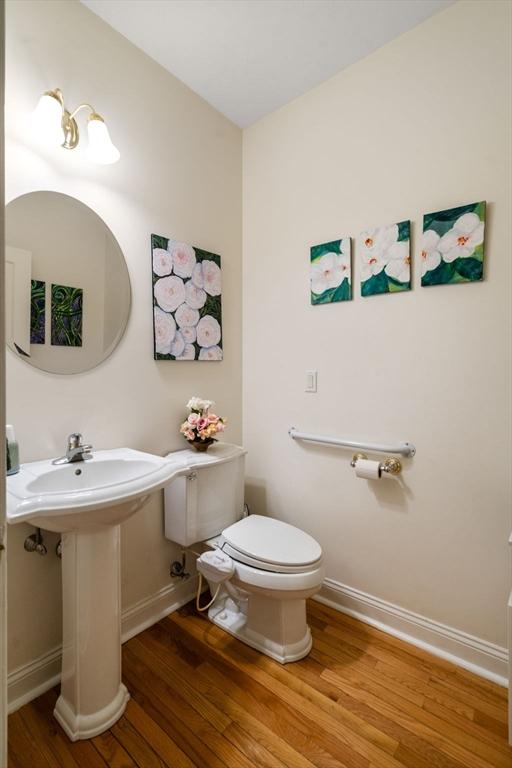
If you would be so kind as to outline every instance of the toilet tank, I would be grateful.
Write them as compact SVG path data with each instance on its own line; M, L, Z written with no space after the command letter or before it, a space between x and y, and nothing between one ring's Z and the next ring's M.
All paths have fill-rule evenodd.
M216 535L243 516L244 498L244 467L246 450L239 446L226 443L217 443L209 449L207 453L200 453L192 449L170 453L167 458L174 460L183 468L164 490L165 528L165 537L183 546L188 546Z

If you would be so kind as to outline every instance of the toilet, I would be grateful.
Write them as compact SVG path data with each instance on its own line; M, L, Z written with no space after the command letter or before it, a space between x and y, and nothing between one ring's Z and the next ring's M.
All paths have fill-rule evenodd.
M305 600L320 590L324 575L321 546L310 535L292 525L260 515L244 515L244 465L246 450L240 446L218 442L205 453L187 450L172 453L168 456L183 467L183 471L165 488L165 537L185 548L200 542L206 545L206 554L197 560L198 570L208 581L211 594L215 597L208 610L208 619L247 644L282 663L292 662L309 654L312 643L311 633L307 624Z

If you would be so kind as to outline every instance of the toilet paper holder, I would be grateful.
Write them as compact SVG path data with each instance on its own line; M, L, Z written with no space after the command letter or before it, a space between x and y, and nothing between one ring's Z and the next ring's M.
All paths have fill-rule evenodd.
M379 463L379 472L384 472L388 474L396 476L402 471L402 465L400 461L392 456ZM363 453L358 453L353 455L353 457L350 463L351 467L354 468L360 458L365 460L369 457Z

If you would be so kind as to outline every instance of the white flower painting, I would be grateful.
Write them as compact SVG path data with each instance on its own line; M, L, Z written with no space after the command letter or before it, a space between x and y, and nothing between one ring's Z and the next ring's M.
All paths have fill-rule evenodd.
M153 310L154 344L154 356L156 360L187 360L218 361L223 360L221 302L221 279L220 256L175 240L152 234Z
M478 281L483 279L485 212L485 202L479 202L424 215L421 249L421 285L426 286Z
M392 225L366 230L361 235L359 246L361 277L361 295L365 296L410 290L411 286L410 253L410 221L404 221Z
M310 268L311 302L314 305L348 300L352 299L351 282L351 242L349 237L314 246L310 250Z

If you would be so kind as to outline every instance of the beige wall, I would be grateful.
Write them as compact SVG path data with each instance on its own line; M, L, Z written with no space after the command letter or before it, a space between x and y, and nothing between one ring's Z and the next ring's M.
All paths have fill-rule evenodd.
M184 446L177 430L188 398L195 394L214 399L231 424L225 437L237 443L241 438L241 131L224 118L78 2L27 1L7 3L7 201L32 190L51 189L74 196L93 208L112 230L125 255L132 283L132 308L126 334L111 358L89 373L67 377L47 374L29 367L7 352L7 422L15 425L23 462L62 454L68 433L78 430L98 449L124 445L161 454ZM221 363L153 362L150 238L152 232L178 238L223 255L223 315L225 360ZM49 555L45 558L23 552L23 540L32 528L22 525L10 529L9 556L9 666L12 670L59 645L61 638L60 563L52 551L58 537L48 534ZM60 86L70 106L89 100L104 115L122 158L118 165L101 167L89 164L79 150L67 153L38 146L26 123L42 92ZM163 538L161 496L155 496L147 507L123 526L123 607L130 606L153 595L169 584L169 562L177 556L177 549Z
M245 132L244 188L245 294L244 360L248 495L253 511L264 511L309 530L325 548L328 577L491 641L505 643L504 607L509 583L506 541L510 526L508 504L510 325L510 233L507 228L510 108L505 55L508 3L459 2ZM241 441L241 132L77 2L10 2L7 8L7 200L36 189L53 189L79 198L105 219L126 255L134 300L126 334L111 358L89 373L65 378L34 370L8 353L8 422L15 424L24 461L62 454L66 435L77 428L98 448L126 445L160 454L182 446L176 429L191 393L214 398L230 421L229 440ZM356 235L364 226L413 219L412 245L416 262L422 213L479 199L489 201L486 278L482 284L421 289L416 268L412 293L361 299L340 305L309 307L308 246L344 235ZM152 358L150 232L175 236L223 255L224 363L155 363ZM52 552L45 558L26 554L21 546L30 526L9 529L9 663L11 670L56 647L60 641L60 564ZM104 114L123 159L113 167L90 166L79 152L46 151L29 134L26 119L42 91L60 85L70 105L89 99ZM168 585L168 566L177 549L163 538L161 500L156 495L146 509L123 525L123 604L130 607ZM402 484L357 481L348 465L350 451L294 445L286 434L290 427L369 440L411 440L417 444L418 456L406 465ZM304 394L305 369L319 369L319 394ZM47 535L51 549L58 537Z
M510 6L509 2L459 2L244 132L244 440L248 449L247 468L251 511L264 512L302 527L317 538L325 550L327 577L487 640L505 645L505 606L510 583L507 542L510 531L510 228ZM387 224L412 219L413 289L410 293L360 298L357 267L355 298L349 303L312 307L309 303L309 246L358 233L367 226ZM423 213L484 199L488 202L485 282L422 289L417 261ZM402 483L357 480L349 464L351 451L295 444L286 433L292 425L305 431L377 442L409 440L417 444L417 457L405 463ZM305 370L318 369L318 394L305 394Z

